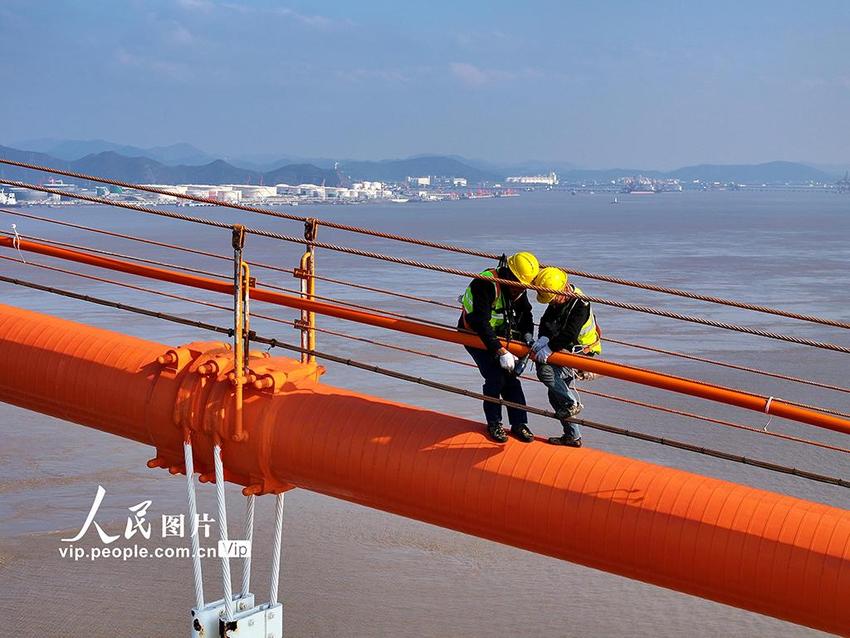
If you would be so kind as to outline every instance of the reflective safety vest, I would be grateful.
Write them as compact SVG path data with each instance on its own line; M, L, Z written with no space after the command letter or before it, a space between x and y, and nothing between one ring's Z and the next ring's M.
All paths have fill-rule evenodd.
M594 355L601 354L602 350L601 341L601 332L596 323L593 310L591 307L588 320L582 325L577 338L578 345L573 349L574 353L579 354ZM571 286L575 294L579 295L583 295L581 289L575 286Z
M496 296L491 308L491 315L489 321L491 327L495 330L503 327L506 320L506 304L501 292L500 286L497 282L493 282L495 289ZM463 307L463 315L464 325L469 328L466 318L466 315L473 312L473 298L470 284L459 299ZM481 276L492 278L496 276L496 269L488 269L480 273Z

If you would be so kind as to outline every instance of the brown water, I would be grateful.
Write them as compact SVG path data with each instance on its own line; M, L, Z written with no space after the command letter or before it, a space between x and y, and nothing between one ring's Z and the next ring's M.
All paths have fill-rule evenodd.
M816 632L717 604L298 490L287 495L282 586L288 636L490 636L498 633L536 636L643 635L810 635ZM319 216L495 251L530 249L545 261L849 320L850 198L822 194L685 193L621 200L613 207L608 197L548 193L501 200L310 209ZM59 539L76 533L100 483L108 492L97 519L112 533L122 530L127 507L150 497L150 519L184 510L183 482L144 465L153 452L129 441L0 404L0 619L24 636L64 635L125 636L140 630L152 635L184 636L193 599L189 560L75 562L58 557ZM846 355L600 307L596 310L606 335L848 386ZM847 478L847 456L584 396L589 418ZM850 507L848 490L587 430L587 445L843 507ZM205 336L188 328L4 285L1 301L174 344ZM608 345L607 358L849 411L849 396ZM848 332L585 280L579 283L588 294L643 303L795 335L850 345ZM459 278L321 251L318 266L321 273L452 302L467 283ZM47 210L48 215L227 253L228 233L116 210L77 208ZM473 401L331 364L326 382L476 419L481 408ZM319 334L321 348L475 390L481 389L475 371ZM0 269L15 276L224 324L229 315L2 261ZM19 231L227 273L228 264L3 216L0 228L16 221ZM595 389L760 426L767 420L752 413L604 379L593 383ZM487 266L487 261L321 229L319 238L473 270ZM322 294L450 323L457 319L453 311L320 283ZM463 358L463 350L320 317L320 325ZM254 590L267 591L271 502L259 500ZM248 256L291 268L297 261L300 247L250 237ZM180 210L298 234L301 225L207 207ZM843 444L842 436L774 419L771 429ZM207 598L218 597L218 561L204 561ZM295 339L292 331L258 319L254 324L259 333ZM229 492L232 535L242 526L237 490ZM294 279L258 270L261 281L294 287ZM525 384L530 404L545 406L545 396L535 384ZM555 434L558 424L531 418L534 432ZM201 489L201 510L215 512L210 489ZM201 293L198 297L222 303L222 298ZM152 538L150 547L168 543Z

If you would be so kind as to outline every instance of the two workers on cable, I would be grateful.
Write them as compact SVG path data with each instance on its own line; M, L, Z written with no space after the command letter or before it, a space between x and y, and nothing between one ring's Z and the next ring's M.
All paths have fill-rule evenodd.
M581 432L578 424L571 421L583 407L574 386L576 378L589 378L581 371L548 363L553 352L563 351L593 356L601 352L600 334L589 302L582 298L582 291L569 283L567 273L555 267L540 268L537 258L529 252L519 252L501 260L497 267L483 271L480 278L473 279L460 299L463 308L457 327L473 331L482 341L484 348L466 347L484 379L483 392L485 396L525 406L526 402L520 379L529 357L534 359L538 378L547 386L549 400L563 426L564 436L549 438L551 444L581 447ZM497 402L484 401L484 409L488 434L495 442L504 443L509 438L502 424L502 406ZM531 442L534 436L528 427L527 412L519 407L506 406L512 434L522 442ZM536 300L547 305L535 340L532 307L525 289L530 285L550 289L560 294L538 291ZM518 340L529 346L529 354L520 360L501 344L500 337L507 341ZM515 282L511 284L500 283L494 279Z

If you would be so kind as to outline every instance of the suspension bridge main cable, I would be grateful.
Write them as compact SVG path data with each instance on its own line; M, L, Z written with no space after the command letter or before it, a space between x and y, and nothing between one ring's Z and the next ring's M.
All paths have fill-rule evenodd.
M96 182L223 207L299 222L315 221L324 227L446 251L489 259L499 259L500 255L442 242L438 242L336 222L276 211L260 207L224 202L213 199L146 186L82 173L0 158L0 163L13 166ZM757 304L729 299L607 275L569 268L560 268L573 275L620 285L722 305L850 330L850 322L783 310ZM0 179L0 183L17 185L21 183ZM60 193L66 196L75 196L68 193Z
M585 427L726 460L823 483L850 488L850 481L835 477L692 444L664 437L626 429L598 422L575 418L571 420ZM447 392L523 410L541 416L557 419L554 412L490 397L471 391L385 368L286 343L274 338L261 337L252 331L249 336L251 341L296 352L302 352L334 362ZM103 306L122 310L191 327L202 329L232 337L233 329L118 302L0 275L0 281Z
M486 277L477 273L409 259L397 257L371 251L362 250L314 240L309 241L302 238L260 229L245 227L245 231L258 236L311 246L418 268L450 274L470 279L482 279L490 282L553 294L562 294L564 292L533 285L527 285L494 277ZM649 307L644 305L622 302L583 294L578 296L589 301L622 309L644 313L777 340L849 354L850 347L837 344L781 334L762 330ZM126 204L83 194L71 194L42 186L1 179L0 183L5 183L100 204L110 205L145 213L232 230L232 225L209 219L161 210L151 207Z

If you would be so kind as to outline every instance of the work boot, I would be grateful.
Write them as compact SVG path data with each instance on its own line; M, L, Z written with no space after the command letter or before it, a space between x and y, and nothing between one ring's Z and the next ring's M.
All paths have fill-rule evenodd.
M566 434L565 434L560 437L551 437L547 440L550 444L578 448L582 447L582 441L580 437L576 438L573 438Z
M487 428L487 432L490 438L495 441L499 443L503 443L507 442L508 438L507 434L499 421L494 423L488 423Z
M511 432L515 437L521 441L526 443L530 442L534 440L534 436L532 432L528 428L527 424L521 424L517 425L511 425Z

